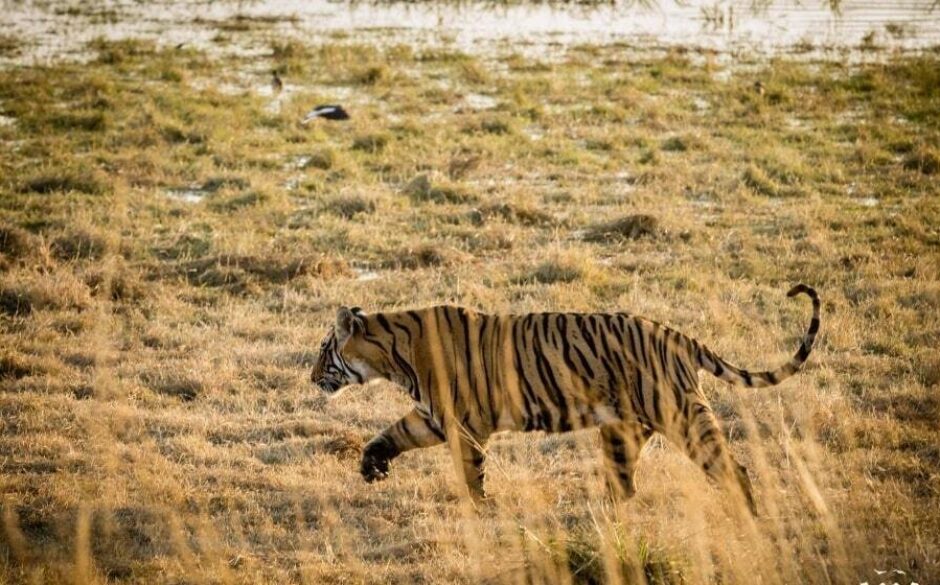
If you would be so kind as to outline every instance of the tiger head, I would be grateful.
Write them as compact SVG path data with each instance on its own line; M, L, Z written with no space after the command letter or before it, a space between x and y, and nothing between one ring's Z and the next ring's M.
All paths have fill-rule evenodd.
M327 394L333 394L351 384L361 384L379 376L377 369L377 356L370 355L374 352L373 344L364 342L362 338L366 330L365 314L357 307L350 308L342 307L338 311L335 324L331 327L321 344L319 355L311 374L311 381Z

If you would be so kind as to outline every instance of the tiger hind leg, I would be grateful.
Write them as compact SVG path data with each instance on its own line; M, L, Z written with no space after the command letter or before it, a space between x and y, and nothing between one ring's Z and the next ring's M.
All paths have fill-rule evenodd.
M685 430L685 436L679 441L673 441L682 446L689 457L702 468L710 480L722 488L738 494L747 506L752 515L756 516L757 512L751 482L748 475L748 470L734 458L723 436L717 420L708 405L696 402L691 405Z
M464 481L469 496L476 503L482 502L486 497L484 485L485 472L484 468L485 458L485 447L486 439L481 439L461 436L458 441L457 450L459 450L460 460L455 462L459 478Z
M604 467L608 489L614 498L629 499L636 493L635 475L641 451L651 436L653 431L636 422L618 422L605 424L600 427L602 449L604 460Z

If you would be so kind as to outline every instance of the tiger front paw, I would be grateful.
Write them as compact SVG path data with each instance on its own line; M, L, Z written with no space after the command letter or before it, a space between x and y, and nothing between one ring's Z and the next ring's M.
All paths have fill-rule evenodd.
M360 472L364 480L369 483L386 479L389 472L389 463L399 452L395 445L386 438L379 436L368 443L363 450Z
M389 471L389 460L364 455L361 464L360 472L364 480L369 483L386 479Z

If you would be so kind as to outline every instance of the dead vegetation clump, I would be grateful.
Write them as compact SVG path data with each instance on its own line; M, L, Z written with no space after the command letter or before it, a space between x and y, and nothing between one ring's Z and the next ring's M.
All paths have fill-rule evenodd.
M662 235L658 219L652 215L642 214L635 214L622 217L608 222L597 224L586 228L582 239L587 242L604 243L645 238L654 238Z

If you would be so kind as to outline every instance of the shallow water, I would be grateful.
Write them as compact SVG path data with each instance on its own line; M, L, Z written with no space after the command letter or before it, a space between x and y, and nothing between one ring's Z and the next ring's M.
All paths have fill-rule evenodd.
M834 12L824 0L783 0L764 8L754 8L755 0L690 0L683 2L664 0L652 7L633 2L593 7L526 3L504 6L482 3L374 3L321 0L266 0L249 2L173 0L146 3L129 0L110 0L91 4L52 0L0 0L0 34L20 40L21 48L0 56L0 64L41 62L63 58L80 60L88 57L87 43L96 38L141 38L172 46L181 44L221 51L264 53L271 37L296 37L312 43L338 37L349 42L408 43L419 45L446 45L468 51L485 51L490 44L510 42L522 53L540 53L549 48L585 43L622 43L637 47L691 46L727 53L766 55L787 52L818 54L863 47L893 50L920 50L940 45L940 4L937 0L845 1ZM223 45L215 41L220 30L231 41ZM231 25L237 16L243 17L235 31Z

